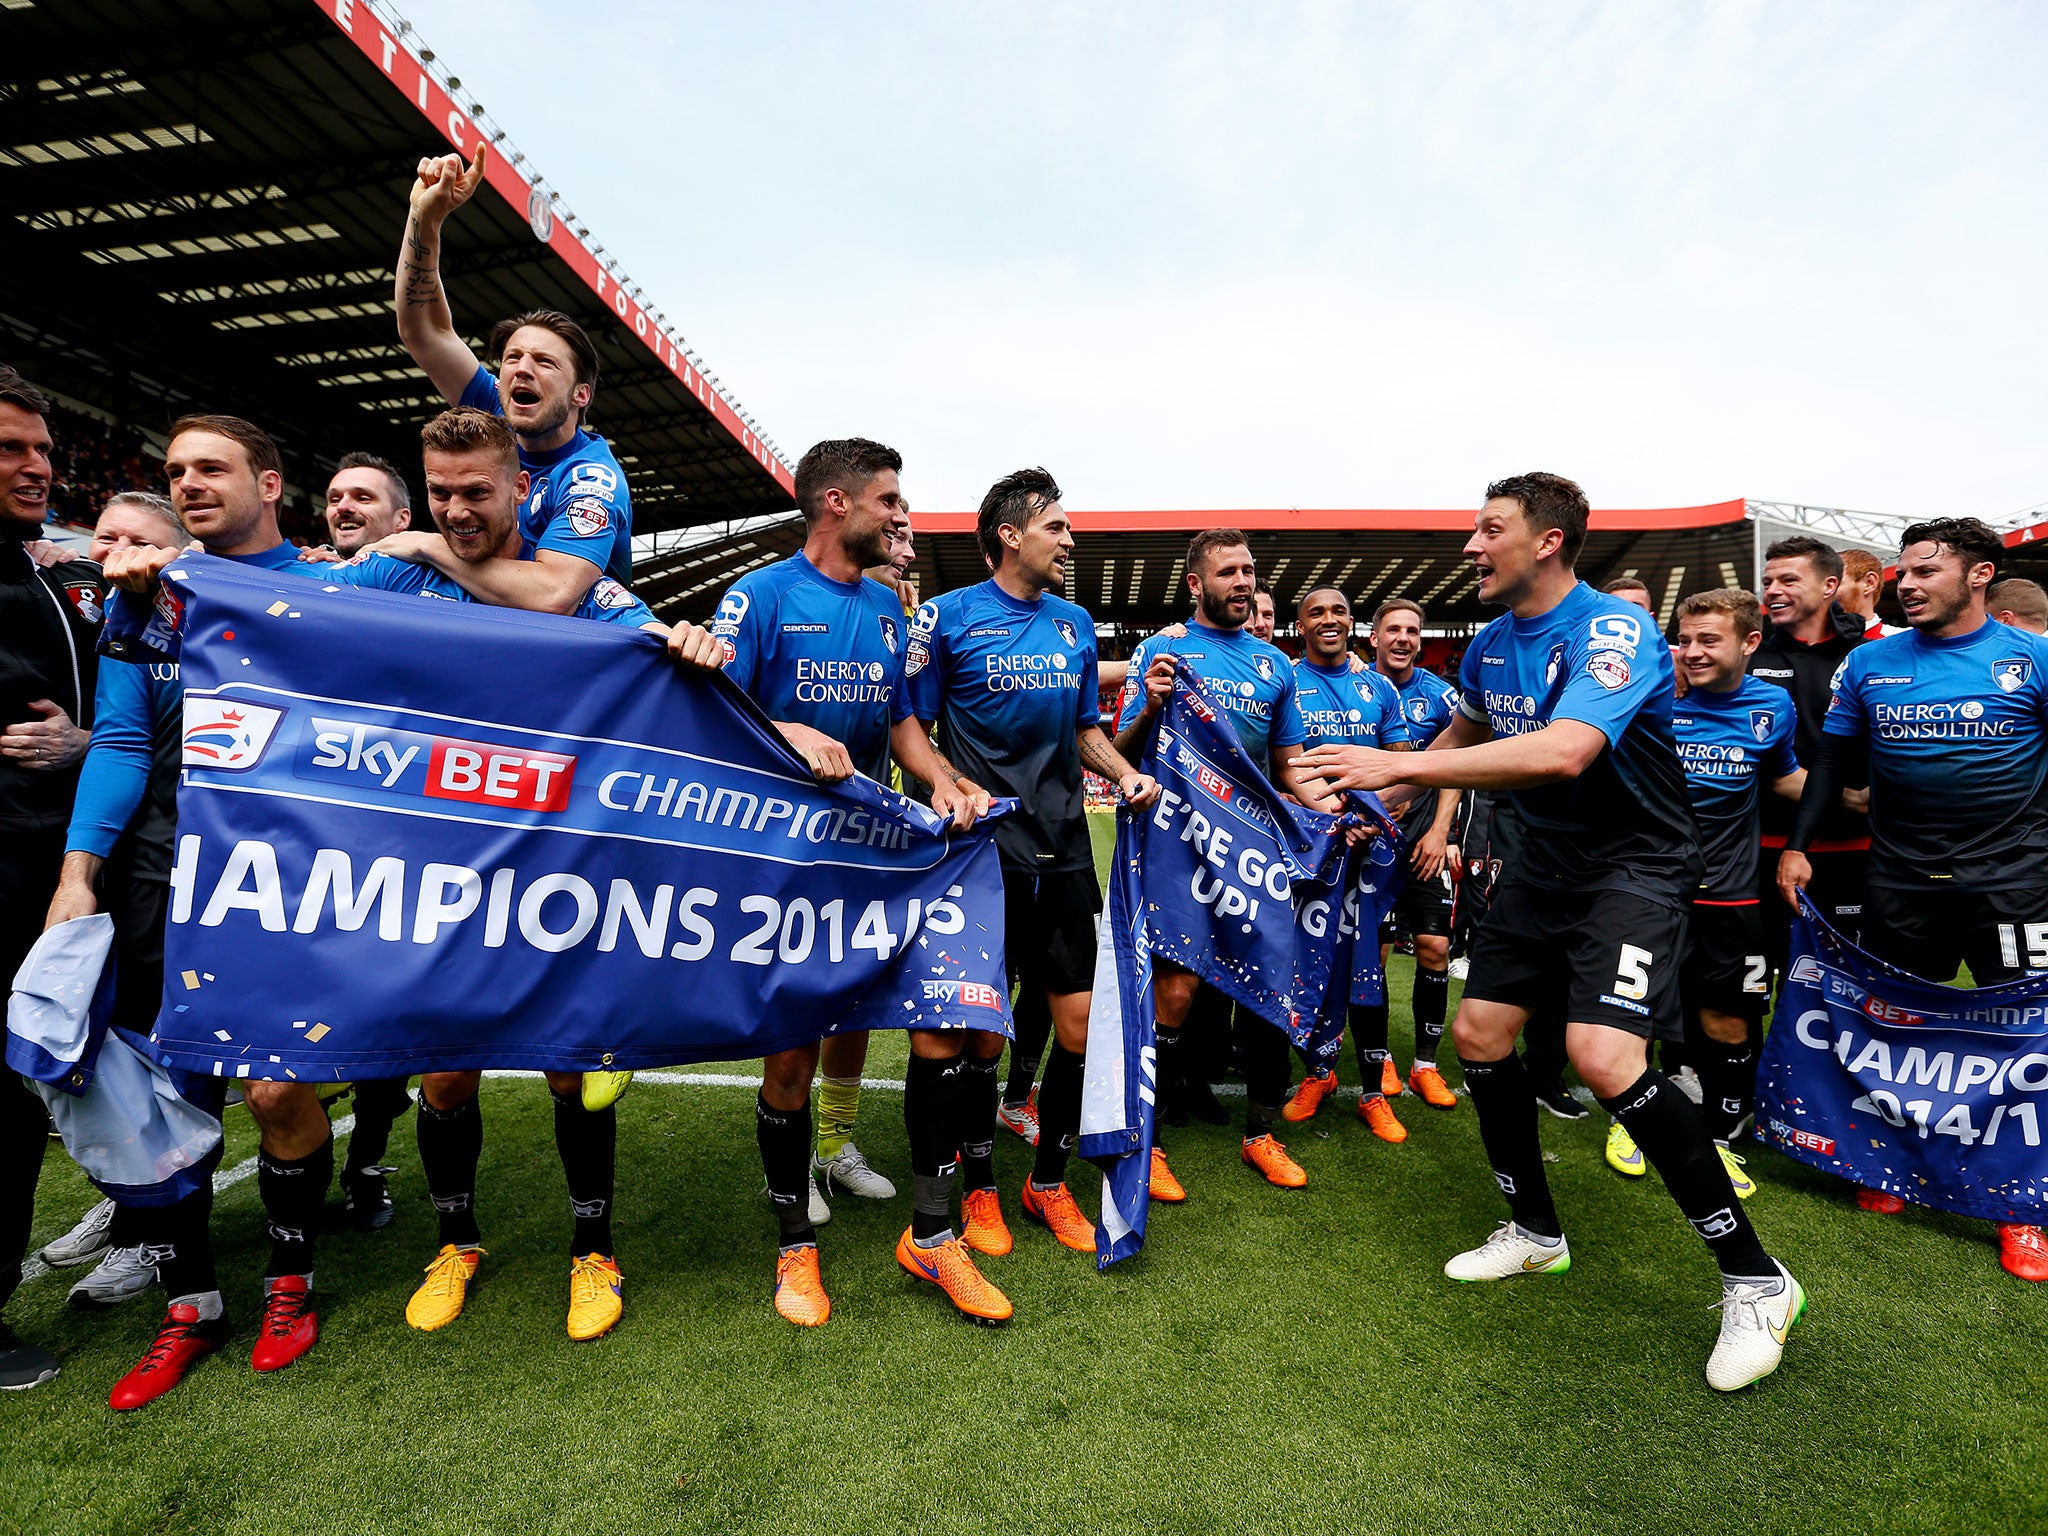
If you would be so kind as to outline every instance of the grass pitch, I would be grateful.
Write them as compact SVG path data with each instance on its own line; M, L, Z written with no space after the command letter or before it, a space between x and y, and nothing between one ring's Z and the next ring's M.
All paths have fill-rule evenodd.
M835 1315L823 1330L795 1330L771 1311L773 1221L761 1197L748 1088L637 1085L621 1104L618 1238L628 1311L613 1336L579 1347L563 1333L569 1219L539 1082L487 1081L480 1211L489 1253L464 1318L440 1334L413 1333L401 1313L435 1239L407 1116L392 1139L398 1219L381 1234L329 1233L320 1246L323 1342L287 1372L259 1379L246 1366L265 1245L253 1178L223 1192L216 1217L235 1341L150 1409L115 1416L104 1395L151 1337L162 1292L101 1315L65 1306L66 1271L30 1283L7 1310L18 1331L62 1355L59 1381L0 1401L0 1530L43 1533L682 1532L1193 1532L2015 1533L2048 1531L2047 1294L1999 1270L1990 1225L1916 1211L1890 1220L1858 1212L1845 1185L1762 1150L1751 1215L1814 1298L1777 1375L1731 1399L1711 1392L1701 1374L1718 1322L1712 1264L1654 1181L1624 1182L1601 1162L1604 1117L1543 1126L1575 1256L1570 1274L1481 1287L1445 1281L1440 1264L1502 1220L1468 1105L1445 1114L1399 1099L1407 1144L1379 1143L1342 1100L1287 1137L1312 1181L1300 1192L1271 1190L1239 1164L1235 1127L1169 1133L1189 1204L1156 1211L1146 1253L1104 1275L1015 1215L1030 1152L1004 1133L996 1158L1018 1249L986 1269L1018 1305L1006 1330L971 1327L891 1260L909 1203L838 1199L822 1244ZM857 1137L875 1165L908 1186L899 1094L870 1091ZM42 1179L35 1242L57 1235L92 1202L91 1189L54 1147ZM869 1076L901 1077L904 1038L876 1035ZM1395 1051L1408 1059L1408 965L1396 961ZM227 1166L255 1153L247 1116L233 1112ZM1080 1168L1073 1183L1092 1211L1097 1175Z

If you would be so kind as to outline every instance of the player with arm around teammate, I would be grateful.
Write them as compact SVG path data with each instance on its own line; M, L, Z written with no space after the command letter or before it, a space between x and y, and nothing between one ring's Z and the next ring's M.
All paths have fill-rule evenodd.
M1071 1249L1094 1253L1094 1230L1065 1184L1066 1168L1079 1132L1083 1072L1101 900L1084 806L1083 768L1105 777L1133 810L1153 804L1159 787L1120 757L1100 727L1093 619L1060 594L1075 541L1058 485L1044 469L1026 469L1000 479L980 503L976 536L993 573L989 581L923 603L913 621L905 673L917 717L936 728L939 750L980 786L1019 799L1019 811L995 825L1005 888L1005 945L1010 972L1023 990L1043 993L1055 1035L1045 1066L1034 1167L1019 1198L1023 1213ZM982 1254L1009 1252L992 1165L1002 1035L975 1031L957 1069L965 1242ZM909 1241L929 1245L942 1231L947 1212L920 1207Z
M2048 969L2048 640L1990 619L1984 600L2005 550L1997 533L1975 518L1947 518L1911 525L1903 533L1896 588L1911 628L1852 650L1836 673L1820 751L1813 763L1776 876L1787 904L1814 879L1808 850L1842 786L1868 774L1871 845L1862 947L1925 979L1946 983L1966 964L1976 984L1990 985ZM2001 1262L2012 1275L2032 1281L2048 1280L2048 1246L2037 1226L2000 1224ZM1864 1189L1859 1203L1882 1214L1904 1208L1897 1195Z
M861 573L887 560L892 532L901 524L900 455L878 442L856 438L817 443L796 467L796 499L806 524L806 541L796 555L741 577L721 600L712 626L728 677L759 704L820 782L835 782L860 772L886 783L890 758L932 788L931 807L963 829L987 809L988 794L941 758L916 720L902 679L907 625L895 593ZM756 1111L757 1140L780 1233L774 1296L779 1315L800 1326L821 1326L830 1316L813 1216L810 1087L820 1054L813 1042L767 1056ZM958 1068L961 1031L912 1031L912 1073L904 1107L919 1209L950 1206L958 1126L950 1122L946 1088L920 1059ZM1008 1319L1011 1304L979 1271L951 1227L912 1272L936 1282L965 1314L989 1323Z
M1401 783L1510 791L1529 831L1527 849L1479 928L1453 1035L1495 1178L1512 1217L1481 1246L1449 1260L1446 1275L1467 1282L1564 1272L1571 1262L1542 1161L1531 1084L1513 1043L1537 1006L1564 998L1568 1052L1581 1078L1629 1129L1722 1270L1722 1326L1706 1374L1717 1391L1745 1387L1777 1367L1787 1332L1804 1308L1804 1291L1760 1245L1695 1106L1647 1062L1649 1038L1677 1033L1686 908L1703 861L1671 728L1673 674L1669 648L1637 609L1582 584L1572 568L1587 531L1588 505L1577 484L1542 472L1491 484L1466 547L1479 573L1481 600L1509 608L1474 640L1462 661L1460 713L1450 729L1422 754L1327 746L1307 755L1305 767L1337 788L1377 790Z

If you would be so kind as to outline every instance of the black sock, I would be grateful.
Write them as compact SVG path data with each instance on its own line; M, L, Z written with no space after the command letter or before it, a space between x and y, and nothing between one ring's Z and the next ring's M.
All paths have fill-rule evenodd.
M962 1077L955 1104L959 1142L961 1187L965 1191L990 1190L996 1187L993 1160L994 1130L1000 1095L997 1058L979 1058L968 1048L961 1055Z
M594 1253L609 1257L614 1254L610 1215L614 1193L617 1119L615 1104L595 1113L583 1108L579 1090L565 1095L553 1094L556 1143L566 1178L574 1222L571 1246L572 1258Z
M417 1144L428 1190L439 1219L439 1241L441 1245L476 1246L481 1241L474 1207L478 1165L483 1139L479 1099L474 1095L448 1110L437 1110L429 1102L422 1091L416 1123Z
M1290 1071L1288 1035L1265 1020L1252 1016L1239 1032L1247 1094L1245 1140L1269 1134L1288 1093Z
M795 1111L778 1111L757 1095L757 1140L769 1193L780 1226L780 1246L785 1249L817 1242L808 1213L811 1171L812 1120L809 1099Z
M125 1239L114 1246L144 1246L157 1267L159 1280L171 1299L214 1292L220 1289L210 1228L214 1199L211 1175L221 1159L223 1148L217 1147L198 1167L207 1177L194 1192L166 1206L134 1207L117 1204L112 1233Z
M1449 972L1425 969L1418 964L1414 974L1411 1008L1415 1027L1414 1066L1435 1067L1445 1027L1449 985Z
M1478 1062L1459 1057L1462 1074L1479 1121L1482 1140L1497 1183L1505 1197L1516 1225L1539 1236L1555 1238L1563 1234L1545 1175L1537 1129L1537 1108L1532 1086L1520 1056L1512 1053L1498 1062Z
M1703 1088L1702 1114L1711 1139L1725 1142L1732 1138L1753 1112L1757 1061L1755 1049L1746 1041L1734 1045L1708 1038L1694 1053Z
M1082 1098L1085 1057L1054 1041L1047 1059L1039 1107L1040 1135L1035 1154L1032 1181L1043 1188L1063 1182L1069 1158L1078 1138Z
M1185 1125L1188 1121L1185 1084L1189 1058L1187 1033L1184 1029L1169 1028L1155 1019L1155 1051L1157 1120L1172 1125Z
M1622 1094L1598 1102L1620 1121L1664 1181L1676 1203L1713 1252L1724 1276L1747 1278L1776 1276L1778 1270L1760 1243L1731 1186L1699 1112L1686 1095L1659 1073L1649 1069Z
M391 1130L396 1120L412 1102L405 1078L359 1081L354 1086L354 1123L344 1163L344 1178L382 1163L388 1149Z
M305 1157L293 1160L278 1159L265 1152L259 1157L258 1182L272 1248L265 1278L312 1273L317 1232L334 1169L333 1143L331 1136Z
M1388 1041L1389 1011L1385 1003L1377 1005L1350 1004L1348 1011L1348 1020L1361 1068L1364 1091L1369 1094L1379 1092L1381 1064L1389 1057Z
M1043 990L1027 977L1021 988L1013 1017L1014 1037L1010 1050L1007 1078L1002 1093L1003 1102L1014 1106L1026 1103L1045 1051L1052 1027L1050 1009Z
M927 1239L950 1230L959 1141L961 1088L964 1074L964 1058L936 1059L912 1054L906 1073L904 1111L913 1179L913 1239Z

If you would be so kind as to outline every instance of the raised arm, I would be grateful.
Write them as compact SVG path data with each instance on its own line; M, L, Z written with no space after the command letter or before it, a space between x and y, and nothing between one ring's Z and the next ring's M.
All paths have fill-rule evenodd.
M431 567L488 605L572 615L603 573L599 566L578 556L547 549L538 550L531 560L494 559L466 562L456 557L441 535L410 531L393 534L371 547L378 553Z
M470 198L482 180L488 156L488 143L479 142L475 161L464 171L459 155L422 158L410 196L410 210L396 266L395 301L399 336L407 351L450 405L459 402L477 372L479 361L456 330L440 275L441 228L449 214Z

